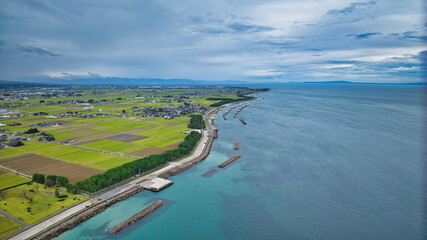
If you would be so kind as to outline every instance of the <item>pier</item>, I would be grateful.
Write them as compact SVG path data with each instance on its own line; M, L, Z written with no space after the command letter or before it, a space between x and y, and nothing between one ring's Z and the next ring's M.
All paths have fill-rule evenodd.
M148 215L158 208L164 204L165 203L161 200L157 200L157 201L153 203L146 208L144 209L140 212L134 215L125 221L116 226L109 230L109 233L112 234L119 232L120 230L130 224L132 224L142 218Z
M139 183L139 185L143 187L145 189L157 192L173 184L173 182L172 181L157 177L150 180L146 180Z
M218 166L218 167L223 168L230 164L242 156L238 155L236 156L235 156L226 161Z
M234 150L239 150L239 144L240 143L236 142L234 144Z

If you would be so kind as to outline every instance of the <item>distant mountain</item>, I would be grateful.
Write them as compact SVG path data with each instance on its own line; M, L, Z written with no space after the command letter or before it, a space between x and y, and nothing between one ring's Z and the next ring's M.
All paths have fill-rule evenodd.
M51 84L72 85L131 85L154 86L192 86L196 85L200 86L213 85L242 85L247 84L246 82L229 80L225 81L204 81L200 80L180 79L163 79L141 78L128 78L106 77L97 77L93 78L87 77L89 78L76 78L70 79L54 78L50 78L38 79L37 81L43 82Z
M35 87L50 87L59 86L59 84L42 83L34 82L24 82L14 81L0 80L0 89L14 88L18 88Z

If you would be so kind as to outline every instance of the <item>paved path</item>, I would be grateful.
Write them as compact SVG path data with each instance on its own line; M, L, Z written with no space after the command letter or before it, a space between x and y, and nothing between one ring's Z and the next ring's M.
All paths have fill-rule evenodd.
M2 210L0 210L0 214L1 213L14 220L18 222L27 227L30 227L31 225L27 223L26 223L10 214Z

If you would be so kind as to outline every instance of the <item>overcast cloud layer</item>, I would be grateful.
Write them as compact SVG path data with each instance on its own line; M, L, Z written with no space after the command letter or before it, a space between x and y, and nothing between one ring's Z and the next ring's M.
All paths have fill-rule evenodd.
M86 76L100 76L138 78L181 78L205 80L279 81L283 82L314 81L396 82L419 82L423 80L423 60L427 56L425 6L422 0L377 0L373 1L315 0L255 1L251 0L229 1L172 0L68 1L24 1L0 0L0 80L24 80L39 79L44 76L60 80Z

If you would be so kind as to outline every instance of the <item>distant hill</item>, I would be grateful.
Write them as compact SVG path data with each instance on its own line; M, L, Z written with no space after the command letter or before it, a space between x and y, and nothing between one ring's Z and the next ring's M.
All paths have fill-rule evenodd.
M58 84L43 83L31 82L26 82L12 81L0 80L0 89L14 88L18 88L35 87L48 87L61 86Z

